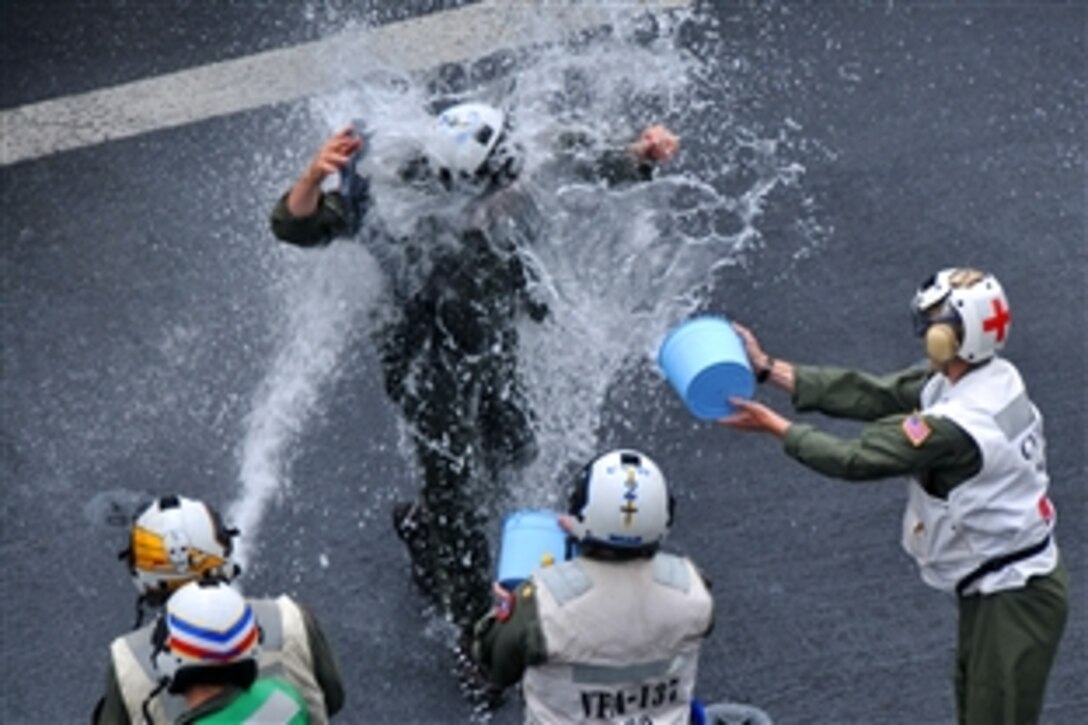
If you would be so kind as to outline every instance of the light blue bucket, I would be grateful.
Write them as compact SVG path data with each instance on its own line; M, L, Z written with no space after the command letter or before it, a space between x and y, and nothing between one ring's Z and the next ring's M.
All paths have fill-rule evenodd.
M733 408L728 401L729 397L751 398L755 388L755 381L742 341L726 319L716 316L701 316L689 320L674 328L664 339L658 353L658 363L667 378L693 415L702 420L713 420L732 414Z
M509 590L513 590L535 570L567 559L567 535L559 525L558 516L553 510L520 510L508 514L504 519L497 578L500 585Z

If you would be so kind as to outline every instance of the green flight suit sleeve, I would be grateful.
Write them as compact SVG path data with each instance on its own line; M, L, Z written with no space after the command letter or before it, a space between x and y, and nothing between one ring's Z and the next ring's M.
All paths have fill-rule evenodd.
M809 468L825 475L849 481L867 481L903 475L916 477L931 495L944 498L950 489L976 474L982 463L981 454L973 439L960 427L948 419L930 416L900 414L885 417L864 426L859 437L847 439L817 430L806 424L791 424L784 437L784 449L787 454Z
M104 695L95 708L93 720L96 725L129 725L131 721L124 703L117 677L116 671L111 658L106 677L106 689Z
M328 245L335 238L349 236L349 227L344 210L342 198L338 192L322 192L317 209L313 214L305 217L294 217L288 209L286 203L288 192L281 196L274 207L270 219L270 225L273 233L278 240L302 247L312 247Z
M345 695L337 661L322 630L316 620L305 607L299 605L303 618L312 657L315 677L324 694L326 709L331 717L343 708Z
M952 488L975 475L982 468L981 452L972 438L951 420L917 414L922 390L931 373L921 368L912 368L882 377L846 369L797 365L794 369L795 383L793 402L798 412L818 411L830 416L868 422L857 438L847 439L823 432L804 424L792 424L784 436L784 452L806 466L825 475L849 481L866 481L898 476L913 476L933 496L944 499Z
M913 368L884 376L876 376L857 371L830 367L794 365L795 383L792 403L798 412L818 411L832 417L866 421L872 421L898 413L909 413L919 408L921 391L931 373L921 368Z
M567 131L559 135L556 153L571 175L585 182L604 181L609 187L632 183L648 181L653 178L656 166L654 162L632 156L623 144L603 149L596 148L594 140L589 134L577 131Z
M536 585L530 580L517 587L513 609L507 621L500 621L495 612L488 613L476 625L473 649L475 658L493 685L503 689L519 682L528 666L543 664L546 659L546 649L539 621L535 595Z

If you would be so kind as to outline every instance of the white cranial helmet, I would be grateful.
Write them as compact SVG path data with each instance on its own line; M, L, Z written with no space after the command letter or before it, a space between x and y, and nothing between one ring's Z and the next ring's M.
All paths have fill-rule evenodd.
M506 116L504 112L489 105L478 103L464 103L452 107L442 112L434 121L426 142L426 149L439 175L449 182L473 180L480 173L505 132Z
M911 304L916 332L926 338L927 353L940 363L957 357L969 363L978 363L993 357L1006 343L1012 318L1007 298L998 280L991 274L968 268L947 268L922 283Z
M129 548L121 554L126 558L136 589L147 598L163 600L179 587L193 580L207 575L230 580L240 571L231 559L232 544L231 539L237 532L224 527L218 513L203 502L181 496L165 496L153 502L138 515L131 528Z
M620 550L653 550L664 539L671 525L673 504L663 475L657 465L642 453L632 450L615 450L598 457L583 469L571 493L569 512L572 518L572 535L580 542Z
M192 581L179 588L170 599L152 634L153 660L156 669L171 682L171 693L179 690L174 684L184 685L196 679L214 680L226 675L245 679L255 676L261 634L254 612L243 596L227 583L219 580Z

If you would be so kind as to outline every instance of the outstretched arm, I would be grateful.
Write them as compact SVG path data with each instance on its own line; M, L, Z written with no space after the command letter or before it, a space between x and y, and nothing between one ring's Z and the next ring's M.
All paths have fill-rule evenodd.
M327 140L288 192L279 199L271 215L271 225L274 235L280 240L302 246L314 246L326 244L334 237L350 235L351 230L344 201L337 192L325 194L320 187L329 175L343 171L354 153L362 148L363 140L350 128L345 128Z
M921 368L913 368L884 376L879 376L848 369L799 365L773 357L764 350L752 331L739 323L733 323L734 329L742 340L753 371L760 382L766 382L790 394L795 409L801 412L818 411L833 417L865 421L873 421L890 415L910 413L919 407L921 391L929 377L929 372Z
M560 135L558 154L567 160L574 175L589 182L602 181L611 186L651 180L657 166L672 159L679 150L680 144L678 137L663 124L655 124L644 129L634 141L601 149L590 134L580 131L570 131Z
M341 130L327 140L288 193L286 201L287 210L295 217L306 217L311 215L317 210L321 194L321 186L326 177L334 173L339 173L347 164L353 153L361 148L363 142L350 127Z

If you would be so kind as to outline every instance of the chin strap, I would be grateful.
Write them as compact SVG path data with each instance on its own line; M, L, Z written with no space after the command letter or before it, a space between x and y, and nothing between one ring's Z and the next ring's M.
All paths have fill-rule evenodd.
M146 725L154 725L154 721L150 712L150 704L169 683L169 678L163 677L158 684L149 694L142 704L141 708L145 721Z
M135 630L140 628L143 622L146 610L148 607L146 594L142 594L137 597L135 608L135 620L132 629Z

